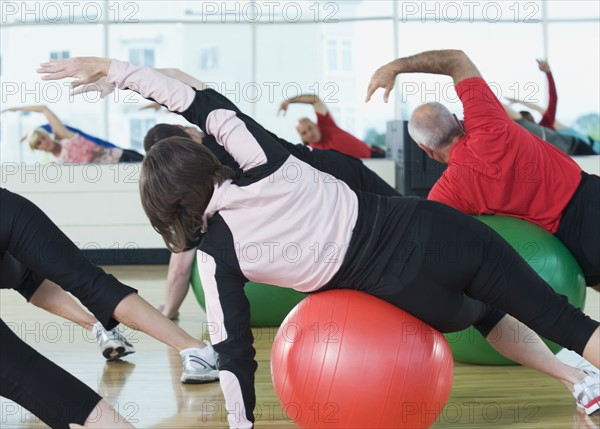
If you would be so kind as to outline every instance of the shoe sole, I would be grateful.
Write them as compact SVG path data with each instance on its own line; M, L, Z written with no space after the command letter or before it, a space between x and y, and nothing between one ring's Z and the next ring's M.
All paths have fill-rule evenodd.
M218 371L213 371L203 376L185 377L183 374L181 378L181 383L186 384L203 384L213 382L219 380Z
M591 405L587 406L587 407L578 402L576 404L578 408L584 411L587 415L591 415L596 413L600 408L600 400L597 400L596 402Z
M106 360L109 361L113 361L121 358L122 357L135 353L135 351L127 351L124 347L120 346L115 348L111 347L105 349L102 353Z
M600 411L600 401L597 401L588 407L584 407L586 414L589 415L595 414L599 409Z

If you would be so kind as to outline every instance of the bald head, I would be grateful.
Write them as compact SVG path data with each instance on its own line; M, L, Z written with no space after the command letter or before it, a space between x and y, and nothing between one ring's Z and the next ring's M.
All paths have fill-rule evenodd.
M318 143L321 139L321 133L317 124L305 117L299 120L296 128L304 144L311 144Z
M434 151L441 149L451 143L454 137L463 135L464 133L452 114L446 107L439 103L434 102L421 105L413 112L408 125L408 131L413 140L419 144L423 145Z

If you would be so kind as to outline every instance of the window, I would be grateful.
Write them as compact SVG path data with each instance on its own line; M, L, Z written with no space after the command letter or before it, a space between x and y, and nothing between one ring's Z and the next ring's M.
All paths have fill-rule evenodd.
M588 114L600 112L600 103L597 95L600 90L600 86L598 77L600 73L600 57L598 53L600 48L600 41L598 37L600 26L599 22L580 22L576 24L566 22L548 24L549 60L558 93L557 120L568 126L574 126L579 118ZM544 89L542 95L545 102L546 83L543 75L539 80ZM573 70L577 70L576 75Z
M546 2L547 11L547 15L550 20L562 20L586 18L591 22L597 21L600 17L600 5L598 2L584 1L575 1L558 1Z
M65 50L63 51L51 51L49 56L51 60L52 59L65 59L70 57L70 55L69 51Z
M331 116L336 123L338 127L351 134L355 136L356 128L356 109L353 107L346 107L346 108L336 105L331 104L327 107ZM361 136L356 136L359 138Z
M339 38L328 38L326 44L326 57L327 71L334 72L349 72L353 70L352 63L352 40L345 38Z
M327 56L326 60L327 66L328 71L334 71L338 70L337 44L337 40L333 39L329 39L327 42L327 48L326 52Z
M352 42L349 40L343 40L341 44L342 48L341 49L341 56L342 70L347 72L352 71Z
M543 52L542 33L538 24L506 22L494 24L487 22L464 22L458 23L430 21L425 23L419 22L404 22L398 35L399 55L405 56L424 51L440 49L452 49L456 47L466 47L465 51L498 97L503 100L505 96L524 99L536 103L542 102L546 95L544 74L539 71L535 58ZM407 119L411 112L422 103L434 101L442 103L462 119L463 107L456 94L452 80L447 76L431 74L416 74L414 75L401 75L396 83L400 101L406 115L403 119Z
M143 141L145 136L149 129L153 127L156 123L156 119L142 118L137 118L135 119L130 119L130 144L131 149L141 152L143 151Z
M133 64L138 66L154 68L155 60L155 50L152 48L133 48L129 50L129 61Z
M210 47L201 48L200 53L200 68L203 70L216 70L219 66L219 50L217 46L212 46Z
M342 114L342 110L339 106L335 106L329 105L328 107L329 113L339 128L344 128Z

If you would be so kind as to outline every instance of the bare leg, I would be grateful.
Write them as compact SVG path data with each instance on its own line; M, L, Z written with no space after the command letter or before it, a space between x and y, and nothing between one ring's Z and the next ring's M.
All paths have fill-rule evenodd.
M205 344L192 337L166 318L157 310L136 294L131 294L121 301L115 310L115 318L126 325L139 330L180 351L184 349L193 347L204 348ZM74 322L91 332L93 325L98 321L88 313L66 292L55 283L45 280L36 291L29 302L52 313Z
M95 428L102 429L106 428L117 429L127 429L135 427L128 422L103 399L102 399L91 413L83 426L72 423L69 425L71 429L80 428Z
M188 334L164 316L155 308L136 294L127 295L117 306L113 315L115 319L129 327L143 332L151 336L159 341L172 347L179 351L189 348L205 348L205 344L194 338Z
M85 329L91 332L93 325L98 322L94 317L83 309L75 300L72 296L55 283L46 279L40 285L30 300L32 304L51 313L69 320L79 325Z
M595 366L595 367L600 368L600 327L594 331L592 336L586 345L583 352L583 357Z
M506 314L492 330L486 338L493 348L506 357L525 366L549 375L563 383L569 390L573 392L573 385L584 379L586 375L582 370L569 366L558 360L538 335L512 316Z
M596 292L600 292L600 284L598 285L597 285L590 287L596 291Z

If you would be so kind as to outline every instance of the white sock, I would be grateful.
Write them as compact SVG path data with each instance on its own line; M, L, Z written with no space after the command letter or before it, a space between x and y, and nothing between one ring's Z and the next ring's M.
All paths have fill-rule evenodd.
M97 332L101 330L104 330L104 328L101 323L102 322L97 322L93 325L92 329L92 333L94 337L97 337Z

